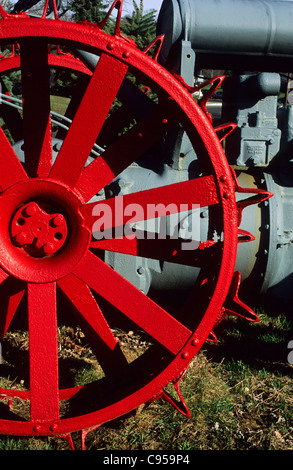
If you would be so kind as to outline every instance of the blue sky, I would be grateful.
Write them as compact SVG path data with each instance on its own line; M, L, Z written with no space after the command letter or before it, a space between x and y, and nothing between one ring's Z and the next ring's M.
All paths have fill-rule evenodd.
M162 0L144 0L144 8L146 11L150 9L155 9L159 11L162 3Z
M163 0L144 0L144 9L147 13L148 10L155 9L158 11L159 11ZM132 6L133 4L132 0L124 0L124 5L125 3L124 9L128 11L132 11ZM139 6L140 3L140 0L136 0L136 2Z
M159 12L163 0L144 0L144 11L146 12L152 9L154 9L158 11ZM123 12L127 13L131 13L133 10L133 1L131 0L124 0L123 7ZM15 4L17 0L11 0L13 5L14 4ZM140 4L140 0L135 0L138 5ZM112 0L110 2L111 5L112 1Z

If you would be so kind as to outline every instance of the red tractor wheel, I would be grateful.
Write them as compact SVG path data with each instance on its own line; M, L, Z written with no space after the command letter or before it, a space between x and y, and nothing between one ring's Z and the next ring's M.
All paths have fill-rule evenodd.
M5 17L1 22L1 45L18 43L22 79L24 163L20 162L3 129L0 130L1 151L0 240L1 292L0 341L5 339L21 312L21 320L27 323L29 342L28 366L29 378L26 389L1 388L0 433L13 435L59 435L99 425L133 410L141 404L161 395L166 384L179 380L191 360L201 347L219 318L233 278L238 239L239 211L235 198L236 184L227 162L220 142L208 118L185 88L156 62L120 35L109 36L96 26L21 17ZM118 224L114 208L123 200L123 206L139 204L145 215L149 204L184 206L191 210L195 204L208 209L211 230L216 227L221 236L220 241L204 240L195 251L184 251L176 240L142 240L135 237L122 237L98 241L92 235L99 203L114 213L106 228L110 230ZM183 182L92 202L92 198L124 170L167 134L178 122L186 132L198 156L202 176ZM138 289L103 261L104 249L201 267L201 273L189 298L177 314L171 313ZM50 115L49 68L52 58L48 51L54 43L71 51L77 49L95 53L100 58L54 162L52 155L52 137ZM102 377L89 383L62 388L62 362L58 356L58 329L62 324L63 309L75 318L92 348L103 371ZM131 75L157 95L149 112L107 146L104 152L86 164L99 135L107 126L107 118L121 86ZM149 348L134 361L126 357L115 335L116 319L121 317L145 333L149 342ZM13 399L27 403L27 416L17 416L17 407L13 408ZM128 223L129 217L122 213L119 222L123 227ZM1 72L19 65L15 64L0 65ZM80 68L76 60L72 67Z

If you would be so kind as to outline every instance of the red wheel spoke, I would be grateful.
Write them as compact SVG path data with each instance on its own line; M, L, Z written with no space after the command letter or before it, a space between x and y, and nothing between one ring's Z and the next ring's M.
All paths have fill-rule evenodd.
M81 193L86 201L87 201L105 186L111 182L115 177L136 160L162 137L174 122L172 118L165 118L169 114L163 105L161 109L157 107L125 134L114 142L103 155L99 157L84 169L77 183L76 189Z
M9 275L2 269L0 267L0 283L1 285L3 281L4 283L4 280L8 278Z
M87 204L82 207L81 211L87 220L88 226L92 228L93 232L98 231L103 221L103 230L111 229L111 227L123 226L127 223L132 223L145 220L194 209L199 206L202 207L213 205L219 203L215 181L213 175L204 177L147 190L142 191L104 200L100 202L95 202Z
M20 181L27 179L27 175L22 165L17 157L2 128L0 128L0 145L1 149L0 162L0 187L3 192L6 189L10 186Z
M191 266L201 267L205 259L212 255L216 243L212 241L205 242L201 242L170 238L164 239L154 239L154 234L142 231L136 231L136 234L131 237L126 237L115 239L107 239L92 241L91 248L109 251L164 261Z
M105 374L110 376L117 375L127 365L127 361L120 348L108 324L94 298L88 286L82 281L74 275L70 275L58 281L58 285L76 308L74 312L78 322L90 345L92 350L95 355Z
M111 107L127 71L126 65L107 55L103 54L100 59L91 79L80 105L75 116L53 167L50 173L50 177L57 179L71 186L74 186L83 169Z
M8 302L2 301L1 310L4 309L0 316L0 342L4 337L23 298L25 293L24 289L20 289L13 290L9 291L9 297Z
M170 351L175 354L181 349L190 336L191 332L183 325L174 318L111 268L98 258L89 252L85 258L78 265L74 270L74 274L89 285L89 286L135 323L152 337L159 342Z
M58 281L58 285L84 318L97 334L106 344L112 350L117 346L117 342L106 320L101 311L88 286L79 279L72 275L68 275L68 276Z
M48 62L48 44L33 40L21 44L20 52L22 77L23 115L24 148L25 156L25 167L27 172L31 176L47 177L52 166L52 145L51 130L50 107L50 90L49 86L50 72Z
M32 421L53 420L59 418L59 398L58 375L58 357L57 334L56 293L56 286L54 282L49 284L28 284L29 337L30 367L31 420Z

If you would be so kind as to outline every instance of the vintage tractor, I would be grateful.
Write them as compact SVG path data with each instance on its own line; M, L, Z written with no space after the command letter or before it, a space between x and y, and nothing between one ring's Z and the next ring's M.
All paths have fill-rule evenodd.
M186 416L191 416L179 389L179 384L193 358L207 340L215 340L214 328L228 315L237 315L256 322L259 318L239 297L240 284L246 292L270 295L291 300L293 222L291 211L292 177L291 172L292 108L286 87L289 82L292 58L292 34L293 4L285 1L220 0L164 0L158 20L158 38L143 51L121 33L122 0L115 0L104 20L99 24L66 22L59 19L56 2L47 1L41 18L31 15L22 8L7 13L1 6L1 51L7 51L0 59L1 78L17 72L20 78L16 93L10 94L2 78L0 145L0 279L0 340L5 358L5 339L18 327L27 338L27 348L16 358L0 365L0 434L23 436L64 436L72 446L71 432L82 431L83 444L87 432L134 409L148 401L164 397ZM92 381L69 382L60 333L65 324L78 328L89 347L99 373ZM56 71L72 78L72 92L65 115L51 110L51 80ZM139 332L142 346L136 356L129 356L119 341L117 331ZM9 370L20 367L24 369L22 383L9 384ZM204 69L229 71L228 77L213 74L206 80L198 80ZM176 402L164 389L172 381L179 397ZM104 29L110 17L115 20L111 36ZM217 90L224 91L220 101L209 100Z

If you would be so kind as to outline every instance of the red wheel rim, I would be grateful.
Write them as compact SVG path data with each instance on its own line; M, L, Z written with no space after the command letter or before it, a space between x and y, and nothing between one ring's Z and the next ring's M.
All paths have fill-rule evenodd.
M1 170L2 204L0 210L4 228L0 236L0 259L2 283L8 278L25 283L26 288L18 292L20 300L27 293L30 352L29 358L30 376L30 391L0 389L0 394L27 399L30 404L30 418L25 421L0 418L0 433L23 435L48 435L66 433L104 423L130 411L158 394L164 386L179 375L198 351L210 332L227 295L234 271L237 245L238 224L234 182L221 145L209 121L193 99L173 77L149 57L119 37L109 37L98 28L49 20L45 20L19 18L2 21L2 36L8 44L16 39L20 46L22 72L23 76L25 165L21 165L3 132L0 133L2 149ZM203 177L182 183L128 195L124 203L139 202L143 207L152 202L199 204L203 206L215 206L220 216L224 239L221 245L220 265L215 271L209 296L205 295L206 308L190 327L172 316L111 269L93 253L90 237L93 224L91 197L111 181L125 167L138 158L140 153L165 133L174 116L183 126L195 148L202 149L201 161L206 160L208 171ZM48 66L48 46L50 42L101 53L101 57L56 160L52 166L52 144L49 113ZM110 379L67 389L59 390L56 289L64 293L108 349L110 360ZM88 156L128 70L142 76L147 84L151 84L160 97L159 105L119 141L91 164L84 168ZM33 257L11 238L10 229L18 210L32 202L39 204L38 219L45 223L48 214L63 215L69 228L65 246L60 251L56 247L52 257ZM124 366L119 347L91 291L101 296L147 333L159 346L125 367L120 376L117 370ZM6 333L16 309L6 312L2 329ZM61 417L59 404L67 399L73 410ZM112 158L119 147L123 149L123 161ZM38 200L45 200L50 207L47 213ZM110 199L106 201L111 208L115 201Z

